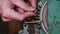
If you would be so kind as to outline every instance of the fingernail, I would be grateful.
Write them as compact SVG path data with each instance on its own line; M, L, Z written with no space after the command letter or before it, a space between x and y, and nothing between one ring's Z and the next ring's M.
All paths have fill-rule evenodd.
M30 7L30 10L32 11L36 10L32 7Z

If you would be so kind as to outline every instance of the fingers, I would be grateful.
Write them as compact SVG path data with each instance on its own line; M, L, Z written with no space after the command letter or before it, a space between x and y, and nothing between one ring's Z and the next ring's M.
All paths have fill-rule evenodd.
M29 0L31 4L35 9L36 7L36 0Z
M19 1L19 0L16 0L16 1L12 0L13 4L17 5L19 7L18 10L19 12L17 12L10 8L8 4L7 5L4 3L4 5L1 8L2 9L2 13L1 13L2 14L2 19L3 21L11 21L13 18L14 20L23 21L26 18L31 16L35 16L35 13L32 12L28 12L28 11L34 11L35 9L30 6L30 5L28 5L28 4L21 0ZM24 10L27 11L27 12L24 12ZM23 13L22 15L21 13ZM8 5L8 6L7 6Z
M20 14L24 13L24 10L20 8L18 8L19 13L22 13Z
M36 16L37 15L33 12L26 12L26 16L24 20L25 21L30 21L32 17Z
M8 8L3 7L5 8L2 8L3 13L2 11L2 17L5 17L9 19L13 19L17 20L22 21L26 18L30 16L34 16L36 14L32 12L25 12L24 14L18 13L20 12L16 12L12 9Z
M4 17L2 17L2 19L4 22L11 21L11 19L8 19Z
M0 17L1 15L1 8L0 10Z
M2 19L4 22L13 21L11 20L13 19L17 20L22 21L26 18L31 17L29 16L34 16L36 14L31 12L26 12L25 15L24 13L22 17L21 14L19 19L18 20L19 15L18 17L13 17L15 18L11 17L13 18L9 17L5 17L7 18L4 17L6 16L2 17ZM8 18L12 18L10 19L8 19ZM28 15L27 16L27 14L28 14Z
M11 0L12 3L21 8L27 11L34 11L35 9L22 0Z
M2 16L7 18L11 19L20 20L18 21L25 19L23 17L25 16L23 16L19 13L12 10L6 9L8 10L3 10L3 12Z
M31 16L35 16L37 15L33 12L25 12L25 15L29 16L27 15Z
M7 22L17 21L17 20L5 18L6 17L2 17L2 21Z

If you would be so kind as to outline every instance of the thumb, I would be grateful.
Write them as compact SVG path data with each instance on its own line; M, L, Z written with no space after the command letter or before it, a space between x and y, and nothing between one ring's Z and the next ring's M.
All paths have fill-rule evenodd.
M38 1L34 0L29 0L29 1L34 8L36 8L36 2Z

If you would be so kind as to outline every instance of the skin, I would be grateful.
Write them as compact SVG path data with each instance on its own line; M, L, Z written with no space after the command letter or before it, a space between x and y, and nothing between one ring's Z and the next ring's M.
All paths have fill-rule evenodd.
M32 1L34 0L28 0L31 4L30 6L30 4L25 2L22 0L0 0L0 15L3 21L8 23L9 28L8 26L9 31L8 29L8 34L17 34L17 33L21 27L20 28L21 24L20 26L21 23L19 22L24 20L24 19L29 17L30 16L35 16L35 13L31 11L34 11L36 7L36 0ZM18 7L19 7L17 12L12 8L16 5Z
M25 13L21 14L17 12L15 12L13 9L11 9L14 5L13 5L14 4L9 2L9 0L4 1L2 0L3 3L2 2L1 9L2 9L2 14L1 13L2 17L4 17L4 18L8 18L8 19L16 19L16 20L19 20L21 21L24 20L24 18L28 17L29 15L34 15L34 13L33 12L25 12ZM24 9L23 6L29 8L29 7L27 7L28 5L24 6L24 3L23 3L23 6L20 6L20 5L18 7L22 7ZM21 12L23 12L21 11L22 9L19 8ZM26 11L28 11L28 9L25 9ZM18 4L22 4L18 2ZM14 15L16 15L15 17ZM31 13L33 13L31 14ZM4 21L4 19L3 20ZM6 7L7 6L7 7ZM23 10L24 11L24 10ZM29 10L30 11L30 10ZM32 11L32 10L31 10ZM28 13L29 13L29 14ZM26 16L27 15L27 16Z

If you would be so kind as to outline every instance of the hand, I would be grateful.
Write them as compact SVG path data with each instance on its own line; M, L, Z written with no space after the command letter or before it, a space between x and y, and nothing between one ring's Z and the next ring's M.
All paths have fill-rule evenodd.
M2 8L0 9L1 10L0 12L1 12L1 17L2 17L2 20L6 22L6 21L19 20L20 21L24 20L26 18L30 16L34 16L36 14L32 12L28 12L28 11L34 11L34 9L32 10L30 7L27 3L26 4L23 1L20 0L20 1L18 0L18 2L15 3L15 1L12 1L10 2L10 0L1 0L1 2L0 2L0 7ZM18 9L20 9L18 10L19 12L15 11L13 8L14 7L14 5L18 6L19 8ZM22 15L20 12L24 12ZM24 10L27 11L27 12L24 12ZM22 4L22 5L19 5L19 4ZM32 4L32 7L33 7L33 4ZM34 7L36 7L34 6ZM11 2L12 2L12 3ZM21 2L21 3L20 3ZM27 8L26 7L27 7ZM26 8L26 9L25 8ZM30 8L30 9L29 8Z
M12 3L23 9L27 11L31 11L35 10L36 6L36 0L27 0L23 1L25 0L11 0ZM28 3L29 1L30 3L31 4ZM24 2L26 1L27 1L28 2ZM30 5L31 5L31 6L30 7Z

